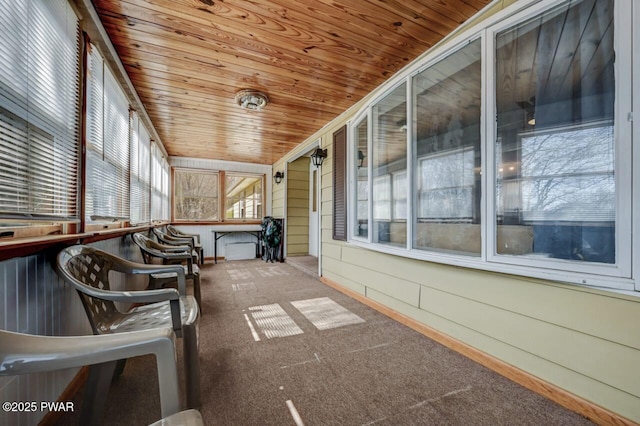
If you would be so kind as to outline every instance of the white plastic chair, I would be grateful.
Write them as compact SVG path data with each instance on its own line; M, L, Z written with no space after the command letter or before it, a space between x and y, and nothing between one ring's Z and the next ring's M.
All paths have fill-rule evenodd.
M181 265L149 265L132 262L95 248L82 245L75 245L64 249L58 254L56 268L61 277L78 291L86 312L94 334L110 334L164 327L170 327L183 341L183 359L186 378L187 408L200 408L200 376L198 346L198 304L193 296L186 295L186 283L184 270ZM109 276L111 271L126 274L158 274L167 272L176 274L178 281L178 290L171 288L135 291L115 291L110 288ZM116 307L114 302L123 302L136 305L125 312L120 312Z
M180 411L179 387L175 356L174 333L167 327L107 335L62 337L39 336L0 330L0 376L12 376L64 369L89 365L90 372L85 393L79 424L86 425L101 424L107 392L117 362L122 359L151 354L156 356L162 419L153 425L203 425L202 418L197 410Z

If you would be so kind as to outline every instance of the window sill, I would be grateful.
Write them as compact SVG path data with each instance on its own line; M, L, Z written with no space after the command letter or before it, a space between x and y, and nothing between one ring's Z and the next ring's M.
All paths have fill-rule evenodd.
M63 243L78 243L83 238L90 235L91 234L65 234L18 238L0 242L0 261L18 257L24 257Z
M95 242L119 237L134 233L148 230L159 225L149 224L144 225L119 228L116 228L100 230L96 230L87 232L81 241L83 244Z
M159 224L148 224L146 225L122 228L118 228L73 234L62 234L9 239L0 241L0 261L18 257L23 257L43 251L59 245L84 244L115 238L138 232L145 231Z
M263 220L257 219L247 220L237 219L232 220L218 221L175 221L171 222L172 225L179 226L209 226L228 225L261 224Z
M635 297L640 297L640 292L635 289L635 280L631 278L624 278L612 276L564 271L560 270L487 261L479 257L470 257L459 255L430 252L415 249L411 250L384 245L367 243L353 238L347 243L365 249L401 257L429 262L479 270L496 273L520 276L524 279L542 280L546 282L574 285L587 289L613 292L628 295Z

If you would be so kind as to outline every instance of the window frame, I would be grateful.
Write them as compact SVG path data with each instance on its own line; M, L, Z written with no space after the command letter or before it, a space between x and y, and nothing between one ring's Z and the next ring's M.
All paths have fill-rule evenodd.
M238 176L261 178L262 192L262 215L266 215L266 189L267 183L266 174L262 173L248 172L232 170L216 169L207 169L177 166L171 166L171 200L170 204L171 210L171 221L176 223L189 224L202 224L239 223L246 224L261 223L262 217L258 219L226 218L226 195L225 190L227 174ZM175 193L176 189L176 184L175 173L184 171L197 173L217 175L218 179L217 188L218 193L217 198L217 203L218 213L216 219L180 219L176 217L176 204L177 198Z
M371 151L372 139L371 108L365 108L354 120L348 123L347 136L347 177L348 182L347 189L348 199L347 218L348 224L347 229L348 241L359 241L365 243L370 244L372 240L372 220L373 208L371 200L372 194L371 182L372 178L372 158ZM357 137L358 127L363 121L367 121L367 156L365 157L367 172L367 228L366 237L359 236L357 231L359 226L358 210L358 175L356 163L358 160L358 141Z
M230 171L224 171L224 182L218 184L222 186L220 189L224 191L222 200L223 216L220 221L233 223L238 222L244 223L258 221L260 222L265 215L266 183L265 174ZM259 179L261 184L260 203L262 213L260 218L227 218L226 213L229 206L227 205L226 182L227 176L233 176L249 178L255 178Z
M136 225L151 223L152 195L151 187L152 171L152 163L154 159L152 155L152 145L154 142L151 138L150 133L135 110L130 110L129 146L130 150L130 189L129 194L130 198L129 205L130 214L129 219L131 225ZM140 199L131 196L140 191Z
M171 218L172 222L181 223L216 223L221 222L220 218L221 214L221 195L220 191L221 187L220 181L224 179L224 174L217 170L212 170L177 167L171 167L171 186L172 188L171 193L172 197L171 206ZM182 219L176 217L176 203L178 199L176 195L176 174L181 172L189 172L194 173L215 175L217 178L217 198L216 202L217 206L217 215L216 219Z
M631 165L630 156L623 153L631 152L631 137L630 126L625 111L632 111L630 90L622 90L623 85L631 83L631 44L625 40L624 34L629 34L631 21L623 18L631 15L630 10L626 11L627 0L614 0L614 47L616 51L615 82L614 151L614 170L616 185L616 225L615 230L616 262L612 264L598 264L587 262L577 262L560 259L538 259L496 254L497 226L495 222L496 212L496 203L487 203L487 227L486 249L487 261L506 268L519 267L556 271L567 281L608 287L607 278L600 280L597 276L626 279L631 279L631 232L631 214L624 218L623 212L631 211ZM547 0L530 7L486 29L487 52L491 52L491 59L494 59L496 34L558 6L557 1ZM495 117L497 113L495 102L495 61L487 61L487 95L491 95L491 101L486 104L487 116ZM496 174L494 168L483 165L487 182L486 200L495 200L495 190ZM487 143L486 158L492 160L486 164L495 163L495 143ZM486 130L486 141L496 141L496 126L488 126Z
M10 145L7 139L0 144L22 154L14 157L13 165L18 164L20 158L25 159L20 168L26 173L15 172L13 178L1 182L12 190L14 201L2 204L8 208L0 214L3 232L18 238L42 235L43 229L49 229L53 232L74 232L81 219L79 185L81 169L80 151L80 98L81 86L79 70L81 63L81 23L73 7L65 3L52 4L44 3L37 7L27 2L17 2L13 11L2 15L13 20L11 27L7 29L7 42L17 41L21 36L33 31L35 35L25 44L9 45L8 49L0 49L4 59L9 59L7 67L13 69L3 74L3 80L10 80L0 95L0 107L6 112L0 132L7 134L14 143ZM51 75L34 66L34 62L41 59L43 54L57 73L67 71L71 73L63 84L50 83ZM7 121L24 125L23 138L18 134L20 129ZM48 202L48 209L38 209L38 204L43 199ZM10 57L16 49L20 51L20 58ZM16 176L24 179L23 183L14 185ZM15 139L23 139L24 145L15 143ZM51 43L55 43L56 49L51 50ZM51 144L42 144L44 138ZM41 137L30 137L34 133Z
M87 40L85 44L87 63L85 93L86 91L86 104L84 159L84 219L85 230L104 229L107 222L117 227L128 226L130 218L131 174L131 136L132 130L131 103L126 92L118 80L118 73L113 70L99 46ZM93 166L101 166L96 168L104 181L88 176L95 170ZM111 209L107 209L103 200L110 197L114 199ZM99 114L89 110L91 106L99 104ZM88 78L95 71L101 71L95 78ZM92 63L99 59L99 67ZM96 81L96 87L90 81ZM122 118L119 122L113 118ZM106 121L110 121L109 125L105 125ZM94 205L89 205L90 199ZM99 89L95 93L94 88ZM126 124L126 135L124 130Z
M438 46L424 56L421 61L410 66L384 86L382 90L357 112L349 123L348 162L350 218L348 243L384 253L433 262L467 267L482 270L510 274L623 292L636 295L640 288L632 269L634 263L632 254L640 243L640 237L631 232L639 226L634 220L639 214L631 210L634 202L640 198L640 173L636 173L632 182L633 163L630 155L632 144L632 95L629 89L631 82L631 62L640 63L640 54L632 57L631 44L628 35L632 28L631 0L616 0L614 4L614 47L616 52L615 79L614 153L615 157L614 170L616 182L616 228L615 233L616 263L610 264L553 259L537 259L495 254L497 226L495 222L496 205L495 196L496 173L494 169L496 124L490 117L496 117L495 70L495 37L497 33L557 6L557 2L552 0L526 0L510 6ZM413 224L416 219L417 203L414 194L416 186L414 148L410 142L407 151L408 207L411 220L407 220L407 248L373 243L371 230L366 238L357 235L357 171L356 167L357 149L356 129L364 120L368 120L367 148L371 154L372 108L390 92L406 82L408 92L412 90L412 77L477 39L481 42L481 112L480 123L481 145L481 189L482 193L480 211L482 248L480 257L470 257L460 254L443 253L415 248L413 238ZM372 174L369 154L368 164L369 197L368 201L369 229L373 219L372 203ZM413 122L413 93L407 95L408 123ZM407 138L412 139L413 126L409 126ZM640 21L640 8L636 8L635 20ZM633 156L639 166L640 154L636 151ZM635 41L640 40L640 30L635 30ZM640 99L636 98L636 105L640 105ZM635 94L640 93L636 85ZM639 267L640 261L634 261Z

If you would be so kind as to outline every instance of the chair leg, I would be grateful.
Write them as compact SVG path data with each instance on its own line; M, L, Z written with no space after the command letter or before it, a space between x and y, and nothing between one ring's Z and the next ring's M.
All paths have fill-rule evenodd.
M186 325L183 326L183 354L184 368L186 380L187 408L195 409L199 409L201 405L200 378L199 355L197 328L197 321L196 324Z
M114 370L113 380L117 379L123 372L126 364L127 359L122 359L118 361L117 362L117 363Z
M203 312L202 307L201 293L200 282L200 278L199 274L194 274L193 277L194 294L194 298L196 299L201 316Z
M118 361L114 361L105 363L92 365L89 368L89 376L86 383L80 416L78 424L85 425L97 426L102 424L108 392Z

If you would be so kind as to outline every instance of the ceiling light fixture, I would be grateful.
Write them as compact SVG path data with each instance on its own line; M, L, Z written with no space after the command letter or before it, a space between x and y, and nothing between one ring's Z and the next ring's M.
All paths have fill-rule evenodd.
M266 94L256 90L249 89L245 89L239 91L236 95L235 99L238 104L241 108L260 111L268 104L269 100Z

